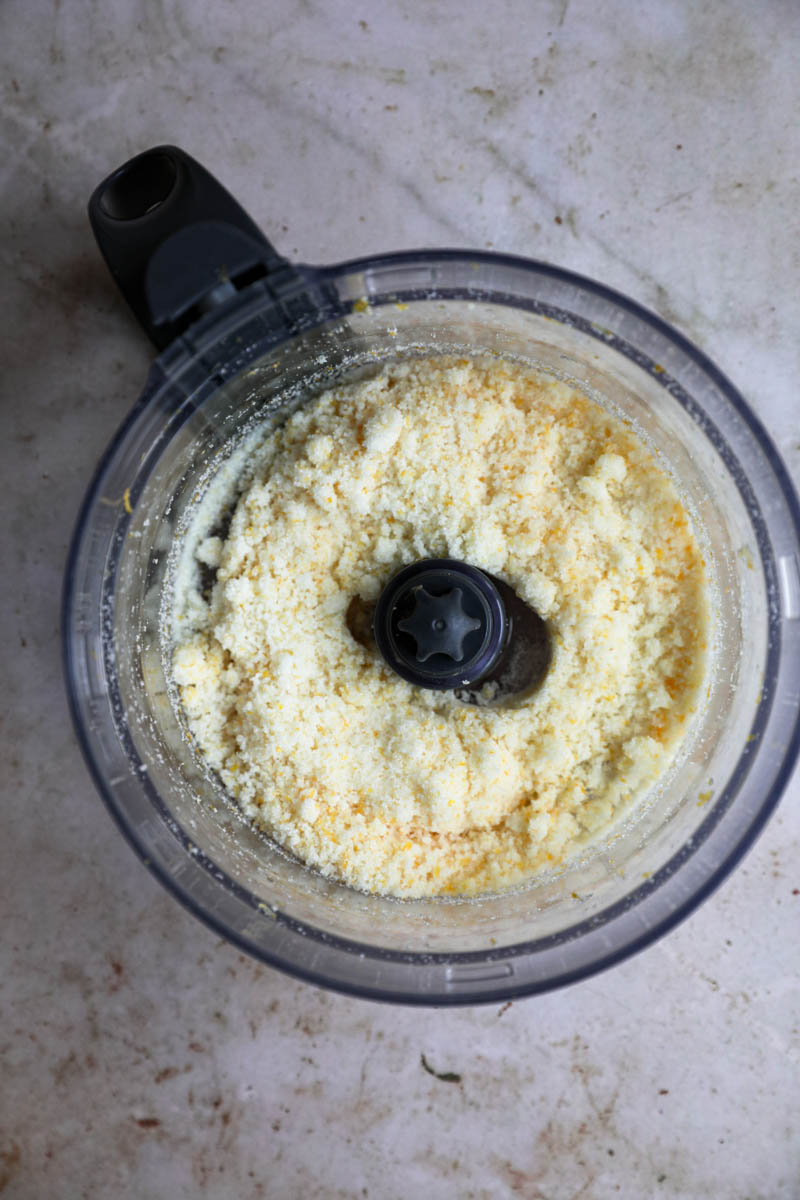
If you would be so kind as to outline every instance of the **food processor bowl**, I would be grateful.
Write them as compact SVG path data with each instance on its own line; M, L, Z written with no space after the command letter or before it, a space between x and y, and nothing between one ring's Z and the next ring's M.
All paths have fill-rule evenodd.
M418 1004L469 1004L515 998L570 983L614 964L668 931L709 895L748 849L775 807L800 746L800 508L785 469L763 428L734 387L700 351L656 316L603 285L546 264L504 255L441 250L381 255L328 267L290 266L270 249L258 271L247 265L213 297L173 306L150 331L166 347L153 365L146 388L98 466L80 514L67 566L63 620L66 679L76 729L96 785L122 831L157 878L187 907L225 938L266 963L319 985L373 999ZM304 866L250 826L189 742L169 676L169 628L173 573L197 507L220 469L255 424L280 420L326 388L398 358L444 354L507 356L571 383L632 425L669 473L692 517L709 565L716 619L708 693L687 746L652 796L583 854L518 890L477 898L403 900L361 893ZM165 146L149 154L179 155L174 173L158 168L164 197L148 207L148 197L106 214L123 239L169 196L186 155ZM138 291L142 313L155 294L152 285Z

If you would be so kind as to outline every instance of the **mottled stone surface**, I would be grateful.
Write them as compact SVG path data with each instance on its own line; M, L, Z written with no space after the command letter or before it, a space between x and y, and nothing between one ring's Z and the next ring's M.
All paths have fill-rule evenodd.
M210 165L286 253L316 263L392 248L451 245L487 247L549 259L604 280L655 309L701 345L739 385L776 440L796 480L800 474L798 125L800 8L786 0L625 4L620 0L346 3L341 0L222 0L213 6L194 0L7 0L0 11L0 186L2 198L3 616L0 1052L0 1194L7 1199L92 1197L509 1197L554 1200L648 1197L793 1200L800 1194L800 1008L798 954L800 919L800 782L796 775L778 815L737 873L677 933L610 973L557 994L501 1008L448 1012L391 1009L323 993L259 966L217 940L160 890L123 842L94 793L67 718L59 667L58 600L67 540L91 466L140 390L151 352L116 295L90 237L84 205L95 182L129 155L159 141L173 140Z

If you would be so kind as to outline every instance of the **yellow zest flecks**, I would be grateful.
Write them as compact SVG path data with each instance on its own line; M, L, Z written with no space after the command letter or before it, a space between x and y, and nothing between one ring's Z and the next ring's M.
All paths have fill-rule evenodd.
M191 590L176 602L173 674L197 749L254 824L319 872L364 890L410 897L494 892L562 867L591 842L614 838L615 822L649 792L681 747L708 682L709 622L703 556L676 490L632 429L568 385L502 359L449 358L397 362L324 392L261 437L236 500L227 539L213 551L219 565L211 597ZM382 586L401 566L422 557L458 557L504 579L547 621L554 657L543 687L513 708L461 704L453 696L413 688L392 674L349 614L355 598L367 620Z

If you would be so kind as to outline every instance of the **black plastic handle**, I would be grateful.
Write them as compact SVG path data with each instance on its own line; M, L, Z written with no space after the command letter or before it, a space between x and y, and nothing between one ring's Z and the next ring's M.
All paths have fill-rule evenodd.
M206 169L178 147L164 145L143 152L112 172L93 192L88 208L91 227L108 267L139 322L158 348L162 349L203 313L226 301L246 285L288 265L238 203Z

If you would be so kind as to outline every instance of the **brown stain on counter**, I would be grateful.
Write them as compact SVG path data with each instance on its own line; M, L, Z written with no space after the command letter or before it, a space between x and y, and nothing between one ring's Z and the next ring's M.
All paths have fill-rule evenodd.
M8 1149L0 1151L0 1192L4 1191L17 1173L22 1159L21 1149L17 1141L11 1141Z

